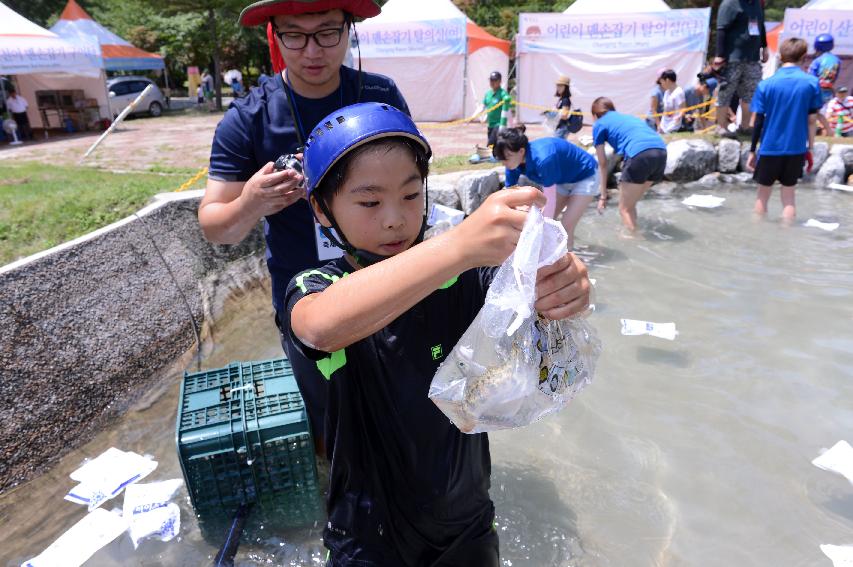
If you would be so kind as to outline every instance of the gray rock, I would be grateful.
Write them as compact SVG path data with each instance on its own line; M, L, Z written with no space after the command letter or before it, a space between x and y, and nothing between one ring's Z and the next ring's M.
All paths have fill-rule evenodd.
M613 149L609 144L605 144L605 154L607 159L608 175L613 173L615 171L620 159ZM595 158L597 158L597 154L594 146L588 149L587 152Z
M812 154L814 163L812 172L816 174L828 158L830 151L830 145L826 142L815 142Z
M484 172L475 172L460 178L456 185L456 191L459 197L461 206L457 207L465 212L466 216L472 214L482 203L489 195L500 189L500 181L498 173L494 171L486 171Z
M820 188L824 188L833 183L844 183L846 179L846 167L841 154L831 154L816 174L815 185Z
M667 147L667 161L665 175L668 180L678 182L687 182L694 181L715 170L717 159L717 154L713 145L708 140L682 139L670 143Z
M534 187L541 190L542 186L528 178L526 175L522 174L519 177L518 186L529 186Z
M717 168L719 172L726 173L732 173L736 171L740 163L741 151L740 143L736 140L728 139L721 139L717 147Z
M843 144L834 144L829 153L830 156L839 156L845 164L846 175L853 173L853 145Z
M428 199L429 203L436 203L456 209L461 209L461 203L459 195L454 184L431 176L428 181Z
M740 161L739 166L739 171L744 172L752 173L747 170L747 162L751 143L743 143L741 147Z
M732 175L733 181L734 183L743 184L754 184L753 174L749 172L744 171Z

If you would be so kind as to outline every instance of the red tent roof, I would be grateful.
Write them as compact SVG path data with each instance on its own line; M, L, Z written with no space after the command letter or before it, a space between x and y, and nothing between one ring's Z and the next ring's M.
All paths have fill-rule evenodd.
M510 54L510 42L506 40L500 39L490 34L475 23L469 19L467 23L468 48L468 52L472 53L483 47L494 47L502 51L508 55Z

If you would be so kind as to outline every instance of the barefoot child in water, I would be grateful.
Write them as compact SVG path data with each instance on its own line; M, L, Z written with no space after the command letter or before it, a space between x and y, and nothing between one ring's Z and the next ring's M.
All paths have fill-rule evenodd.
M304 162L308 199L320 224L335 229L344 257L294 277L285 293L291 354L316 361L329 386L325 418L326 451L331 464L324 543L329 550L328 566L499 566L498 537L493 527L494 507L489 495L490 460L487 434L466 435L460 432L427 396L433 374L480 310L496 269L514 250L527 215L522 208L544 204L542 193L530 187L491 195L476 212L450 231L423 242L425 183L428 174L429 144L408 116L387 105L368 103L342 108L325 118L307 140ZM583 264L568 251L559 262L538 272L536 309L547 318L563 319L586 309L590 286Z

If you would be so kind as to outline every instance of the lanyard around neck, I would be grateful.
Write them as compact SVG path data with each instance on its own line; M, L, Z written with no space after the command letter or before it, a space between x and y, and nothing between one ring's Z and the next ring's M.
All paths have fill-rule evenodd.
M285 69L284 76L285 93L294 123L298 141L300 148L296 151L302 151L305 144L306 134L297 105L295 92L292 87L289 80L289 75ZM341 77L339 82L340 108L344 107L343 100L343 80Z

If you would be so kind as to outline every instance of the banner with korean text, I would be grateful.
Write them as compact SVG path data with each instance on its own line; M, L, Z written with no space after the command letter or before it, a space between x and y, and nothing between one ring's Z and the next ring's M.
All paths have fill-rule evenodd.
M660 69L669 68L676 72L679 86L686 87L696 82L696 75L704 66L709 34L710 8L631 14L520 14L517 41L519 100L544 106L554 106L554 81L558 75L568 75L571 80L572 104L587 113L593 100L599 96L610 96L620 113L645 114L650 108L650 91L654 88ZM525 122L541 121L540 110L522 107L519 118Z
M378 18L358 24L358 38L364 70L383 74L394 79L407 101L414 119L421 121L445 121L461 118L463 109L466 44L466 21L460 12L460 17L439 20L417 19L421 15L412 13L413 21L382 21ZM355 58L359 54L353 50Z
M784 28L781 34L780 40L795 37L805 39L809 45L809 51L813 52L814 39L821 34L829 34L833 35L835 47L832 52L838 55L853 55L853 1L850 1L850 10L786 9L784 20Z

